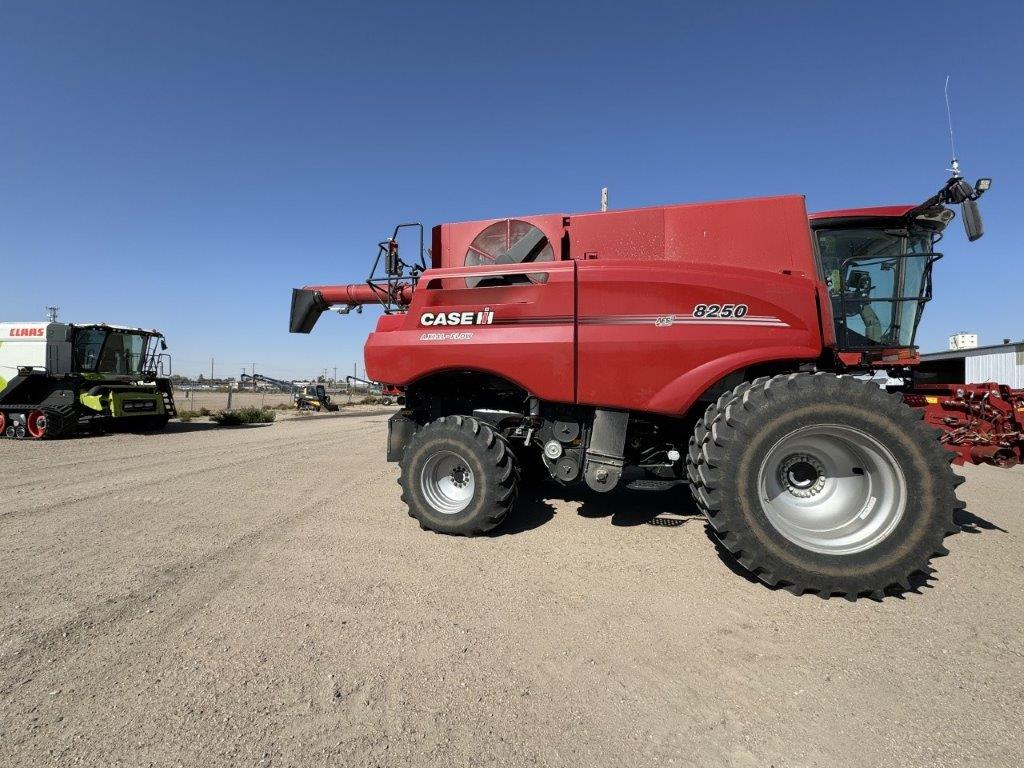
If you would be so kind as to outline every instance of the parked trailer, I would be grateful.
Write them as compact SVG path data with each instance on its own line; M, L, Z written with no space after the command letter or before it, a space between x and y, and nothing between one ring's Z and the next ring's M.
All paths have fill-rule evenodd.
M110 430L161 430L176 413L169 379L170 363L163 334L155 330L104 324L85 324L0 322L0 437L42 439L71 435L83 428Z
M972 186L956 174L921 204L831 212L814 218L812 234L802 196L790 196L569 215L564 213L446 224L434 227L428 266L422 225L401 225L381 244L369 278L361 284L294 289L290 331L308 333L324 310L378 304L385 310L364 346L367 376L405 389L404 409L390 419L387 459L400 462L402 497L423 529L473 536L495 529L514 509L522 462L540 461L555 481L604 493L620 486L649 489L688 483L718 540L759 580L794 591L855 598L903 590L944 550L943 537L955 531L957 477L949 466L954 457L900 393L890 394L859 375L881 370L909 381L918 360L915 332L930 293L935 244L959 204L970 241L982 236L977 200L990 184L985 179ZM420 251L407 263L399 253L399 236L419 233Z

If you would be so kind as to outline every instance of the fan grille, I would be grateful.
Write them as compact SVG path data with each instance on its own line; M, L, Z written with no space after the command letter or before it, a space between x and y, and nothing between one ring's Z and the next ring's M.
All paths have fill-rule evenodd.
M512 261L498 261L505 257L525 238L537 235L543 237L539 229L527 221L508 219L490 225L480 232L470 245L466 253L465 264L468 267L499 263L520 263L525 255L512 253ZM548 276L544 273L530 273L519 275L505 275L494 277L466 278L469 287L523 283L545 283ZM554 253L550 243L544 238L542 246L537 249L530 263L554 261Z

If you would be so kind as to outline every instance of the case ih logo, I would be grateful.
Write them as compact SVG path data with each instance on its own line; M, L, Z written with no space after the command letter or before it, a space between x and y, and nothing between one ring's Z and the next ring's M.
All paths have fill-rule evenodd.
M469 311L463 312L433 313L429 312L421 314L420 324L427 326L459 326L493 324L494 314L489 307L485 307L482 311L476 312Z
M41 328L13 328L9 334L13 337L41 337L45 336L45 329Z

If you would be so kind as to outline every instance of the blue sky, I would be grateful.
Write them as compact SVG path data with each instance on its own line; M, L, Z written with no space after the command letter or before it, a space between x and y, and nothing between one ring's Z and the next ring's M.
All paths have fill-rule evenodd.
M985 344L1024 336L1020 294L1024 113L1021 3L577 3L102 2L0 2L0 271L4 276L3 320L41 319L44 305L58 303L68 321L102 320L162 328L169 336L176 372L199 373L216 357L218 374L236 374L253 361L262 372L296 378L328 368L350 371L376 315L325 317L309 337L287 334L289 288L308 283L363 280L378 243L398 221L441 222L517 214L594 209L602 186L610 186L613 208L794 192L806 194L810 210L923 200L944 181L949 155L942 87L950 73L958 149L966 175L996 180L983 205L987 235L969 246L957 221L946 237L919 339L924 350L942 347L953 330L977 331Z

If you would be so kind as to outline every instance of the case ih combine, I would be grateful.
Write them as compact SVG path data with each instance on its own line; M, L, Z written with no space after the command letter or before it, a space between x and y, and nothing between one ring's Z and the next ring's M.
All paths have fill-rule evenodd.
M385 309L364 348L368 376L404 389L404 409L390 419L387 458L400 463L402 498L424 529L469 536L493 530L513 510L522 466L540 462L555 481L607 492L618 486L652 489L687 482L720 542L761 581L795 591L854 598L907 588L914 573L926 571L955 525L957 479L949 462L984 459L977 441L994 440L1005 456L1019 456L1023 401L1012 392L985 390L1001 421L956 388L917 389L915 332L930 294L935 245L954 213L945 206L960 204L970 240L982 235L976 199L988 188L988 179L972 186L956 175L921 205L830 212L808 219L802 196L790 196L571 215L553 214L435 226L427 265L421 224L400 225L383 244L366 283L296 289L292 295L290 331L308 334L324 310L348 311L372 303ZM905 381L904 392L889 392L856 375L884 371ZM416 260L409 264L399 256L398 240L411 232L420 239ZM924 413L957 453L947 451ZM965 411L952 401L970 401Z
M0 323L0 437L43 439L70 435L82 428L145 430L162 429L176 413L169 380L160 374L168 359L160 351L166 347L163 335L157 331L101 324L81 325L50 322L46 323Z

